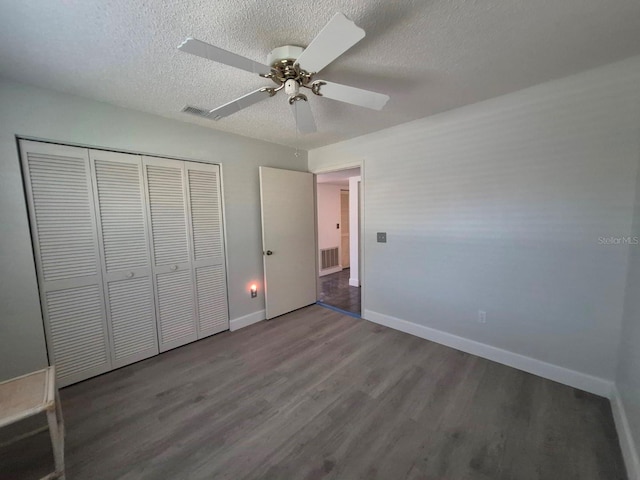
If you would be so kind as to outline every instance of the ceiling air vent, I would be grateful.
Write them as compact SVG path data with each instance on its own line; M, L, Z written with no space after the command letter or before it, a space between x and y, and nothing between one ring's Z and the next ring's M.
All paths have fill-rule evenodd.
M209 117L210 111L190 106L185 106L182 110L182 112L203 117Z

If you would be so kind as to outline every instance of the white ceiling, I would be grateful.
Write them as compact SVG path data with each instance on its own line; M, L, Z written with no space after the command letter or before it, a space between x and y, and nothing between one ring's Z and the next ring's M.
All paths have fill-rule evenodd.
M317 183L322 184L326 184L342 186L349 186L349 181L347 180L351 177L358 176L360 175L360 167L319 174L317 176Z
M283 144L309 149L343 140L605 64L640 53L640 1L636 0L344 0L215 0L165 1L133 0L0 0L0 76L213 128ZM196 118L180 112L185 103L211 109L270 82L252 74L179 52L175 47L188 35L265 63L268 51L285 43L306 46L337 10L345 13L368 33L364 39L316 77L385 93L392 97L384 111L376 112L318 97L310 98L319 132L296 138L293 120L284 95L278 95L219 122Z

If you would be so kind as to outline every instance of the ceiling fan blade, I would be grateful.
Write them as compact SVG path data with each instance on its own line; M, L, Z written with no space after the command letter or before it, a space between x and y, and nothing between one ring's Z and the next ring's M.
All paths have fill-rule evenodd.
M234 67L245 70L252 73L265 74L271 73L271 68L268 66L239 55L201 41L193 38L186 38L182 44L177 47L179 50L204 58L228 65Z
M387 95L374 92L332 82L319 81L314 83L322 82L318 90L321 96L335 100L352 104L376 110L381 110L385 105L389 99Z
M317 131L316 125L310 105L307 100L300 99L296 101L291 105L298 131L303 134L313 133Z
M297 59L295 62L308 72L313 72L317 73L353 46L365 36L365 31L358 26L341 13L336 13L333 17L324 27Z
M216 121L233 114L256 103L273 95L273 88L261 88L245 95L214 109L209 111L198 108L197 107L187 106L182 110L183 112L211 119Z

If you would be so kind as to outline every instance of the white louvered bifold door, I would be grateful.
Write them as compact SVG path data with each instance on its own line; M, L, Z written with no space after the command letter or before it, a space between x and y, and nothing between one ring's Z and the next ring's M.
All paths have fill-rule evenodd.
M189 235L188 228L186 187L184 175L184 162L152 157L143 157L143 162L151 239L152 268L155 287L159 343L160 351L165 351L197 339L195 305Z
M190 235L192 242L191 252L194 269L194 281L196 297L196 309L198 332L198 339L229 329L224 248L224 239L222 215L219 165L185 162L189 207Z
M158 350L157 332L148 238L141 156L95 150L90 150L89 154L94 178L94 192L99 223L98 237L102 255L102 268L107 318L112 348L113 367L117 368L157 354Z
M60 387L109 371L112 365L107 330L91 179L88 150L80 148L21 140L20 145L35 253L50 361L55 366Z

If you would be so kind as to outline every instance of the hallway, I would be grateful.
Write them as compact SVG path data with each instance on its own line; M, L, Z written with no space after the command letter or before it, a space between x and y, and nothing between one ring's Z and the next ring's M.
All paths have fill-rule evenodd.
M361 306L360 287L349 286L350 269L348 268L338 272L320 277L321 292L320 293L319 302L335 307L345 311L359 315L361 314Z

